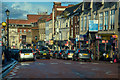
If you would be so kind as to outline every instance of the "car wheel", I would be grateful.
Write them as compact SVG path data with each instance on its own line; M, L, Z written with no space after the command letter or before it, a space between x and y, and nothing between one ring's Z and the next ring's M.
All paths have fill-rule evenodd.
M72 61L75 61L74 57L72 57Z

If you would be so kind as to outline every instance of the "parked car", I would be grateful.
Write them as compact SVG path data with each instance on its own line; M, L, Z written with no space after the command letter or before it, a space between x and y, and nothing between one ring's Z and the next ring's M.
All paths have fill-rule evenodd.
M54 56L53 55L53 52L55 51L51 50L50 51L50 57Z
M65 59L72 59L73 57L73 55L75 51L73 50L66 50L64 54L63 52L62 58Z
M18 61L21 61L25 59L30 59L35 61L35 55L32 50L33 49L21 49L19 55Z
M65 53L65 50L60 50L57 54L57 59L61 59L62 58L62 54Z
M77 49L77 50L74 54L72 59L73 61L76 60L76 61L81 60L87 61L87 60L91 61L91 52L87 49Z
M57 55L59 51L57 50L56 49L53 53L52 59L53 58L57 58Z
M18 49L11 49L10 51L11 57L17 60L18 60L19 56L19 54L20 50Z
M50 50L46 47L43 47L39 48L36 54L36 58L38 59L39 58L43 58L43 57L47 59L50 59L50 53L49 55Z

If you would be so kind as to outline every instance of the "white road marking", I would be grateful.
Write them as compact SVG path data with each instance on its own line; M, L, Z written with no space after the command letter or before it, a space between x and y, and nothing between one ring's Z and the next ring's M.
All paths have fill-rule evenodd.
M67 64L72 64L70 63L64 63Z
M25 63L21 63L21 65L29 65L31 64Z
M94 64L100 64L98 63L91 63Z
M43 63L38 63L41 65L46 65Z
M49 63L52 64L59 64L57 63Z
M81 64L86 64L88 63L82 62L78 63Z
M13 72L10 72L10 74L15 75L17 75Z

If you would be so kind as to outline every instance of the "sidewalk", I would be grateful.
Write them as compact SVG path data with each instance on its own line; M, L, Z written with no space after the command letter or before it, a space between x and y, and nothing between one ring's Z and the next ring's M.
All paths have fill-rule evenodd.
M118 62L114 63L115 62L111 63L109 62L111 61L103 61L93 60L90 62L101 63L112 64L120 63L120 59Z

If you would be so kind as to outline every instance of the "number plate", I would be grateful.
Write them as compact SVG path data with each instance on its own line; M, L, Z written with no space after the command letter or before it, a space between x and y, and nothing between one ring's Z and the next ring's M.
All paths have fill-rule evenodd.
M30 55L27 53L25 53L25 55Z
M46 53L43 53L43 55L46 55Z
M82 54L85 55L89 55L87 54Z

